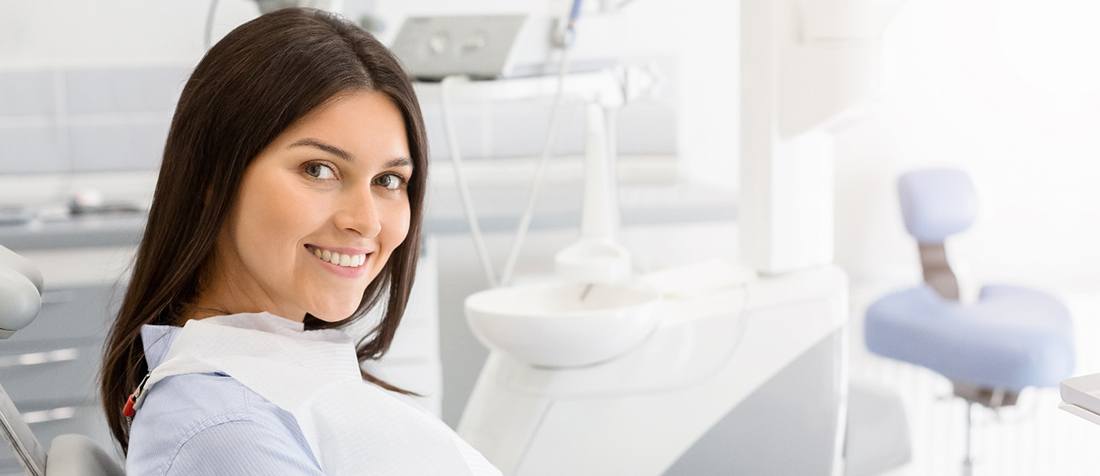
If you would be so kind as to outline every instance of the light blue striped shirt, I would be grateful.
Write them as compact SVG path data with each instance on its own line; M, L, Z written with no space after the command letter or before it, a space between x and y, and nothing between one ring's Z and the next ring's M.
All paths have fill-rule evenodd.
M168 376L150 389L132 422L126 464L126 475L324 475L294 417L223 372ZM141 332L146 357L150 370L160 364L181 327L161 325L143 325Z

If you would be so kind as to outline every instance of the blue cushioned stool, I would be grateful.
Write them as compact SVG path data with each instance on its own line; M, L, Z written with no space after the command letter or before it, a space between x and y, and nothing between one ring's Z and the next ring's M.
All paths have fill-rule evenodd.
M1065 306L1052 296L1036 290L1015 286L999 285L983 286L977 303L960 304L958 284L947 260L944 243L946 238L969 227L975 219L977 206L973 184L964 172L950 169L927 169L905 173L898 181L899 196L906 229L918 241L924 284L890 293L878 299L867 310L865 328L866 345L873 353L928 368L952 380L955 395L968 401L966 416L966 453L963 465L966 475L972 471L970 410L975 403L994 408L1015 404L1019 391L1027 387L1049 387L1070 376L1074 366L1073 330L1069 313Z

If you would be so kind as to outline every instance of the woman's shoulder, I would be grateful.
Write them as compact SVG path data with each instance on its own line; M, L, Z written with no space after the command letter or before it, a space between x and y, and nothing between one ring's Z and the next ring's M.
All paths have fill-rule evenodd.
M320 474L318 466L293 416L223 373L200 373L166 377L150 388L131 425L127 461L127 474L234 474L233 468L255 471L258 467L278 471L282 474Z
M176 375L165 377L147 389L142 405L136 413L134 419L135 425L145 421L158 421L167 417L176 420L189 416L197 417L221 412L246 410L260 405L255 405L255 398L250 398L248 388L236 380L222 372L196 373Z

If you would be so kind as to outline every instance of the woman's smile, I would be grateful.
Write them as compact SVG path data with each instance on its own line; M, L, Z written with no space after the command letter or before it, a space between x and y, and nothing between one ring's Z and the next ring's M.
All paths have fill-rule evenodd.
M329 249L307 244L305 248L309 254L313 256L322 267L340 276L345 277L354 278L362 276L368 269L367 263L374 254L370 252L362 253L348 253L355 250L337 249L338 250Z

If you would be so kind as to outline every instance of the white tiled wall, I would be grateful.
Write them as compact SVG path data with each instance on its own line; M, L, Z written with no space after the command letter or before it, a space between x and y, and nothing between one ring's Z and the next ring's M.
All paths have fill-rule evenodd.
M79 0L28 2L0 0L0 94L0 174L33 174L157 169L175 104L191 70L203 55L202 37L208 1L149 0L144 2ZM464 158L537 156L541 150L550 114L550 99L545 100L489 104L455 105L454 117ZM658 96L624 106L619 117L619 149L622 154L672 156L676 149L674 89L669 80ZM565 101L554 151L559 154L576 154L583 150L584 105ZM256 15L256 5L246 0L225 0L218 2L213 31L214 40ZM422 104L433 159L445 159L450 156L437 103ZM635 51L632 61L656 60L664 78L675 78L676 61L669 58L670 47L652 48L662 43L652 38L629 42L635 50L648 50L652 57L646 60ZM371 7L372 1L345 1L344 13L353 19ZM397 30L402 18L395 18L386 30ZM390 11L378 4L381 13Z
M9 174L106 171L111 170L148 170L157 168L175 103L190 70L188 66L176 66L52 69L17 71L0 71L0 173Z
M168 66L56 69L13 72L0 70L0 174L24 174L140 170L157 170L174 108L192 67L188 65ZM524 101L507 103L464 105L453 114L464 158L536 157L541 150L550 115L550 101ZM672 156L676 147L676 117L673 105L658 99L626 105L619 114L619 150L622 154ZM584 104L563 101L559 130L554 150L558 154L577 154L584 150ZM437 103L422 103L432 159L450 158Z

